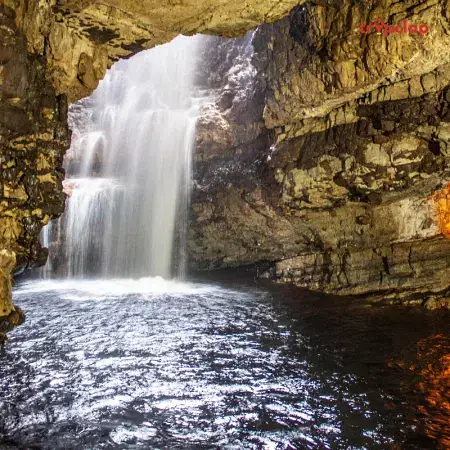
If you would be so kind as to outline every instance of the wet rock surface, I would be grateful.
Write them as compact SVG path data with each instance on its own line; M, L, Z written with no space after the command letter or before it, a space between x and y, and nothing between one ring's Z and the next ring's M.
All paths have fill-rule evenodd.
M253 61L265 96L263 117L270 143L255 154L251 150L247 153L260 163L257 171L244 181L231 174L222 189L194 199L193 229L190 238L192 261L197 267L207 269L271 261L274 267L264 274L273 279L323 291L354 295L369 294L374 298L389 298L393 301L424 304L431 291L445 291L450 283L448 241L444 238L447 214L442 215L436 196L445 191L449 181L450 77L448 2L370 2L306 4L295 8L287 18L275 24L260 26L253 39L255 50ZM395 24L403 21L429 25L430 33L423 36L408 34L361 34L359 23L371 24L378 17ZM413 300L420 293L421 300Z
M242 38L230 39L211 37L206 41L202 57L203 62L197 83L210 97L203 108L196 129L196 141L194 175L195 185L194 202L211 199L213 195L219 195L227 190L230 186L245 185L251 188L256 185L264 167L264 154L270 143L269 131L265 125L263 118L265 91L262 81L257 75L256 69L252 63L254 30Z
M44 56L33 55L28 52L26 39L15 24L16 13L5 5L0 5L0 177L1 181L0 194L0 316L6 317L14 311L11 299L11 282L10 275L13 269L17 273L28 267L44 264L47 252L39 245L39 234L41 229L50 219L62 213L65 197L62 192L62 181L64 177L62 166L62 159L70 139L67 123L67 101L65 95L58 95L46 78L46 61Z

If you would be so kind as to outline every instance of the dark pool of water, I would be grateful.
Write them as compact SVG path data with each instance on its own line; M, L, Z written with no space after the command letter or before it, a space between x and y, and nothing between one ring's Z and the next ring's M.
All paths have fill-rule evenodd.
M388 307L370 307L358 302L314 297L296 289L255 285L176 284L153 279L140 281L30 282L16 288L15 300L27 313L27 322L10 334L8 347L0 358L0 448L63 449L404 449L450 448L450 317L448 313Z

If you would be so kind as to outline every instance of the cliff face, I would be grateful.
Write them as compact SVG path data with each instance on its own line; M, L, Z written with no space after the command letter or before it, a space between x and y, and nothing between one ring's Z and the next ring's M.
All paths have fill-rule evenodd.
M264 85L252 63L254 31L247 33L246 37L227 40L222 38L212 37L206 42L203 57L202 71L199 75L198 84L210 94L210 100L203 109L197 124L194 173L194 210L199 203L206 204L214 198L227 192L229 186L246 186L250 190L260 178L265 154L271 142L269 131L265 125L263 117L265 93ZM190 250L201 260L203 250L191 242Z
M254 157L260 161L259 170L252 178L251 182L225 183L205 201L204 194L194 201L194 223L191 239L193 260L202 268L228 266L266 261L275 263L266 276L314 289L344 294L373 294L418 304L430 296L429 306L446 304L446 290L450 282L450 242L443 236L442 199L449 181L450 102L450 3L446 1L406 2L350 2L308 3L293 10L289 17L275 24L260 26L254 39L254 62L265 90L264 122L272 143ZM373 23L377 18L398 26L396 33L365 33L367 24ZM423 25L421 34L409 25ZM240 158L247 153L243 148Z
M11 285L10 273L15 267L17 271L28 265L45 263L46 254L39 244L39 234L42 227L53 216L60 214L64 207L64 196L62 192L62 182L64 174L61 168L63 154L69 143L69 135L67 125L67 102L65 96L57 94L54 88L46 79L46 61L43 55L30 54L27 50L27 41L16 25L14 11L0 4L0 174L1 178L0 203L0 316L7 316L10 324L16 322L16 309L12 306L10 293ZM0 321L0 338L9 325Z
M66 94L70 102L89 95L103 77L108 66L119 59L128 57L140 51L169 41L181 33L187 35L198 33L213 34L225 36L238 36L262 23L275 21L286 15L298 2L293 0L280 1L274 0L250 0L244 3L215 0L207 0L200 2L193 0L180 1L136 0L54 0L29 1L20 0L1 0L13 10L15 15L14 19L17 26L25 36L27 49L31 54L45 55L47 75L59 94Z

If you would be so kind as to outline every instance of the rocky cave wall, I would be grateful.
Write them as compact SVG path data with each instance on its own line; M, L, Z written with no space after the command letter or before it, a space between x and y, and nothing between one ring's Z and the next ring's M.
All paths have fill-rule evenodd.
M272 267L264 274L273 279L327 292L343 294L370 294L376 298L391 298L395 301L423 304L432 307L448 304L446 291L450 283L450 243L442 234L442 225L436 205L436 194L449 183L450 117L450 2L442 0L393 2L385 1L310 2L295 8L288 17L272 25L261 25L254 38L254 61L265 97L263 117L266 130L260 134L270 138L269 146L241 143L229 154L211 154L207 176L199 179L193 202L193 223L189 243L193 264L201 270L270 261ZM377 18L391 24L427 24L429 34L394 33L387 37L382 33L361 34L360 24L372 24ZM250 161L255 169L242 177L238 161ZM226 178L216 168L229 164ZM252 117L248 123L259 122Z

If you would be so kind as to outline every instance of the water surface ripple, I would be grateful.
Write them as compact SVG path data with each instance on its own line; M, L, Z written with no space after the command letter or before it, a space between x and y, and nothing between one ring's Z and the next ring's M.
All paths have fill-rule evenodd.
M62 282L50 281L22 283L15 291L15 300L27 313L27 322L10 334L10 343L1 357L0 374L0 448L67 449L291 449L450 448L450 342L448 314L383 307L371 307L339 300L319 298L295 289L252 285L244 287L168 282L158 278L137 281L127 280Z

